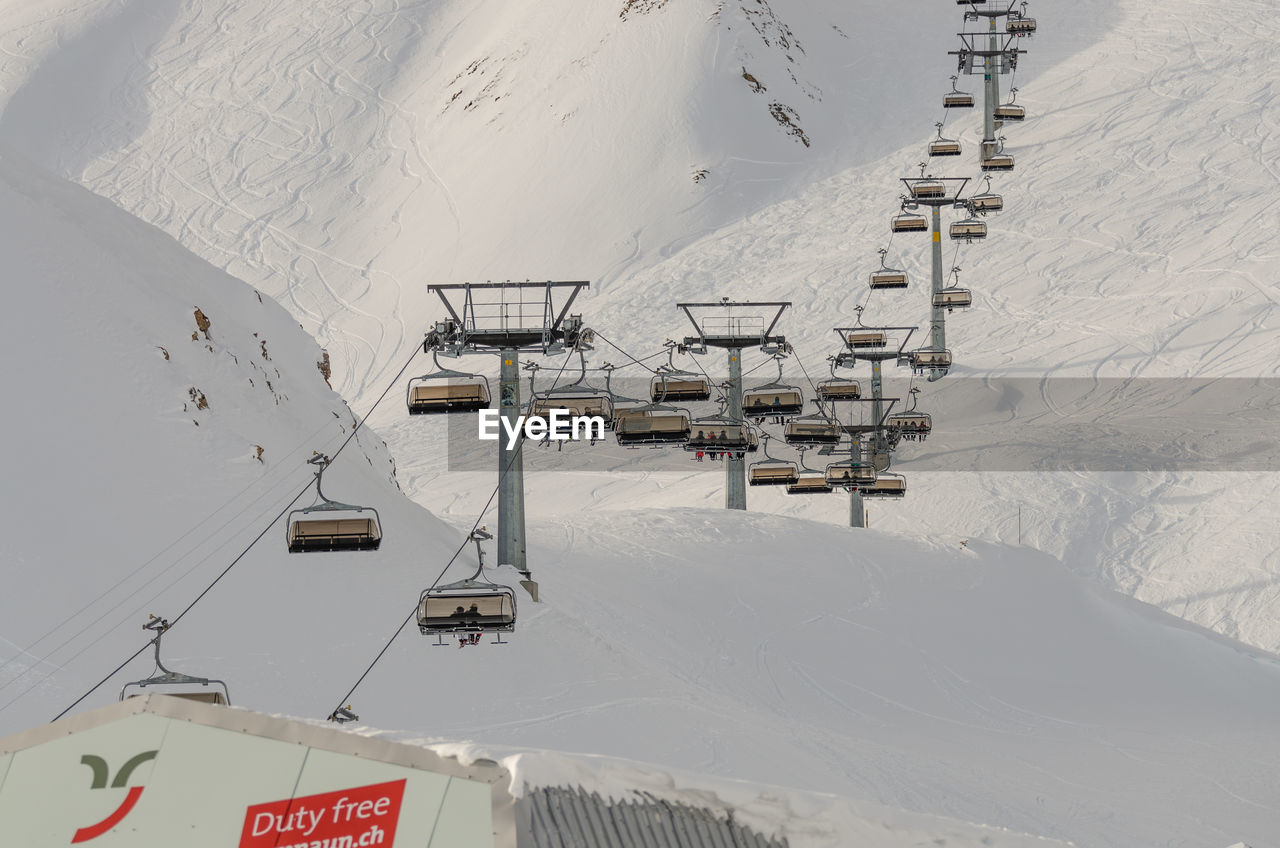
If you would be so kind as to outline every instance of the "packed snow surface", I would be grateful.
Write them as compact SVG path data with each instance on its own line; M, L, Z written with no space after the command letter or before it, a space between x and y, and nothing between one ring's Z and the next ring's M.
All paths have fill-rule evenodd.
M335 386L360 415L378 398L442 310L425 285L489 279L591 279L593 289L574 306L601 335L597 356L621 364L689 331L673 303L721 297L794 302L780 327L797 347L787 375L823 377L834 335L865 304L868 323L922 323L928 242L886 232L904 176L914 175L954 65L957 7L728 0L698 3L338 2L112 0L0 0L0 241L13 292L1 324L13 410L0 429L15 466L3 501L13 532L2 541L9 589L0 599L0 733L51 718L141 645L143 616L185 608L307 483L311 450L336 451L354 418L316 368L325 347ZM1280 556L1272 508L1280 488L1268 451L1248 451L1224 471L924 471L967 461L939 417L930 443L904 446L894 468L910 475L907 499L871 508L872 531L846 530L848 501L750 491L751 515L724 513L721 474L662 470L647 450L606 471L528 474L531 559L544 603L521 596L520 625L509 647L432 648L409 626L352 699L365 721L508 756L544 748L652 764L635 770L790 787L793 812L764 816L801 844L838 844L884 812L902 845L955 833L954 844L1020 844L1018 832L1086 845L1278 845L1276 703ZM1007 203L984 243L946 249L976 305L947 319L954 379L1041 381L1046 400L1059 379L1276 378L1279 23L1269 2L1084 3L1031 9L1040 25L1014 80L1029 120L1002 129L1018 169L992 181ZM452 556L492 492L493 473L449 470L443 423L405 419L396 388L325 478L329 496L378 506L387 538L379 553L288 556L277 524L165 640L172 666L226 678L239 705L300 715L326 716ZM908 292L868 295L864 280L883 244L914 281ZM976 177L977 116L945 116L967 153L946 173ZM123 678L148 673L141 659L84 703L102 703ZM809 792L856 800L817 816ZM1109 586L1195 623L1190 625L1111 592Z

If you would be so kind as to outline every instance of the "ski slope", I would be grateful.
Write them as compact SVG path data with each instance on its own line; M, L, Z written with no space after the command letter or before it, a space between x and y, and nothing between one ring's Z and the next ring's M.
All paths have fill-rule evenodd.
M480 3L259 4L40 0L0 4L0 246L17 287L1 332L20 409L0 430L18 468L3 503L19 533L3 542L15 589L0 597L0 733L49 719L140 645L142 617L184 608L307 482L306 455L342 444L353 416L316 370L317 340L332 354L334 385L360 414L376 401L439 312L427 283L510 278L591 278L592 292L576 305L605 338L638 355L685 331L673 302L721 296L794 301L783 327L808 372L821 376L832 327L865 303L869 321L924 321L925 242L894 238L889 256L916 281L908 294L867 296L864 280L946 91L959 12L942 2L905 17L896 7L809 2L593 5ZM952 834L956 844L1023 844L1020 833L1083 845L1277 845L1274 651L1279 648L1275 468L1242 462L1229 471L912 471L913 458L944 467L953 436L942 418L931 441L899 452L911 488L905 502L871 506L871 531L852 535L843 497L799 499L752 489L750 516L721 512L722 477L637 451L620 469L528 475L531 559L545 603L522 601L520 630L508 648L430 648L409 627L352 700L365 720L412 738L467 740L473 750L609 779L602 757L685 791L727 777L785 789L770 821L798 845L841 844L881 815L900 844ZM947 321L956 379L1040 381L1050 399L1060 379L1276 377L1276 19L1267 3L1141 5L1088 3L1031 10L1041 25L1017 76L1029 121L1005 131L1019 168L994 180L1007 202L987 241L954 253L977 304ZM492 491L492 473L449 471L441 422L406 421L395 390L327 479L330 494L379 507L388 539L378 554L287 557L276 526L166 640L173 666L228 678L237 704L300 715L327 715L449 559ZM971 114L947 120L971 153L979 130ZM839 796L822 814L811 792ZM110 700L119 677L85 704ZM1113 587L1192 625L1112 593Z
M576 305L602 334L637 356L687 329L672 303L718 296L794 301L783 327L809 372L822 372L834 327L865 303L869 321L917 324L925 319L926 243L897 236L888 257L916 280L910 292L868 295L864 284L905 176L914 174L935 119L967 149L947 173L974 177L978 116L942 114L960 12L942 2L905 17L896 7L794 2L594 5L567 28L562 7L508 2L322 4L301 18L288 3L43 3L16 6L0 45L0 139L172 234L193 251L280 300L333 355L335 386L359 407L371 405L442 308L424 289L429 282L539 278L592 279L593 290ZM945 252L976 294L975 307L948 320L956 377L1056 379L1276 377L1275 274L1276 23L1267 4L1242 0L1213 8L1178 0L1153 17L1147 5L1093 2L1031 10L1041 24L1014 79L1030 118L1003 130L1019 167L993 181L1007 202L984 242ZM1189 619L1271 650L1279 648L1277 561L1266 504L1278 494L1274 463L1240 460L1225 476L1155 473L1000 475L916 473L909 502L872 511L877 526L1015 540L1021 506L1024 538L1082 572ZM433 511L482 499L438 461L437 429L404 427L391 407L374 418L401 465L417 469L407 491ZM717 478L668 477L651 487L647 459L597 506L655 499L666 505L718 503ZM848 508L834 499L801 505L762 496L760 508L843 522ZM798 114L807 147L769 112L775 102Z

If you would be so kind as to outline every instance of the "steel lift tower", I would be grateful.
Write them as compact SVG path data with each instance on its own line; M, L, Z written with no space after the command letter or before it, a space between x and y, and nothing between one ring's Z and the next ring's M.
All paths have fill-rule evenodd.
M939 358L927 370L927 380L934 381L945 376L949 367L949 354L944 359L940 354L946 350L945 317L948 309L942 303L941 293L944 287L944 281L942 260L940 207L964 205L959 199L969 179L925 176L923 163L921 167L922 176L918 178L901 178L907 189L904 203L908 209L926 205L931 208L931 310L929 350L939 352Z
M522 410L519 393L521 354L549 355L575 349L586 342L581 316L568 313L579 292L590 285L587 281L559 282L538 282L470 283L428 286L440 297L449 317L435 324L424 342L424 349L455 356L481 353L496 354L500 357L499 414L514 428ZM503 429L498 438L498 565L511 564L531 582L526 553L522 441L509 450ZM536 583L526 587L536 599Z
M999 75L1016 70L1018 56L1026 52L1013 46L1018 35L998 32L997 23L998 18L1019 14L1013 11L1014 2L1010 2L1006 8L1003 3L990 3L991 8L980 9L973 4L964 11L966 20L977 20L980 16L989 18L988 32L959 33L963 46L960 50L948 52L958 57L958 71L969 75L984 74L983 140L980 149L980 159L984 162L995 157L998 151L995 110L999 102Z
M836 360L836 367L853 368L861 360L871 364L871 393L872 415L870 424L846 424L844 429L851 439L851 458L856 461L866 450L870 464L878 473L889 468L889 454L895 445L884 423L898 398L886 398L883 393L882 362L889 360L900 360L904 355L904 348L917 327L865 327L860 324L856 327L834 328L846 349L838 354ZM865 509L861 492L854 486L850 491L850 527L865 527ZM870 444L863 445L862 439L870 435ZM898 339L891 334L906 333ZM860 318L862 308L857 306Z
M733 421L745 423L742 400L743 392L741 354L744 349L759 347L766 355L788 350L785 337L773 332L784 311L791 306L791 302L735 302L723 297L719 302L677 304L693 324L696 335L684 338L683 346L692 353L705 354L711 347L727 349L729 377L727 415ZM746 510L746 462L741 456L731 455L726 462L726 508Z

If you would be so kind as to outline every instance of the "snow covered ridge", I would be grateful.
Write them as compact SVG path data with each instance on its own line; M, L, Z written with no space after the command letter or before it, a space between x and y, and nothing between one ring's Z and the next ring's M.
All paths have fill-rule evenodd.
M0 321L9 393L33 412L4 418L0 438L16 448L0 509L24 532L4 541L7 589L0 598L0 724L7 732L46 721L84 693L93 672L126 658L139 647L147 612L172 616L195 598L312 480L306 460L316 450L332 453L350 434L356 416L325 383L323 353L278 304L191 255L171 238L77 186L50 176L13 151L0 146L0 242L14 286ZM286 531L279 526L179 625L170 640L180 667L185 650L199 658L226 650L220 633L260 601L283 597L303 574L279 571ZM344 451L325 479L328 492L377 505L397 537L390 546L437 538L446 546L455 535L401 496L386 446L367 430ZM372 594L391 607L421 590L421 576L392 567ZM108 701L119 691L120 680L97 694ZM272 651L298 652L278 641ZM351 591L329 585L337 598ZM327 567L348 561L340 554Z

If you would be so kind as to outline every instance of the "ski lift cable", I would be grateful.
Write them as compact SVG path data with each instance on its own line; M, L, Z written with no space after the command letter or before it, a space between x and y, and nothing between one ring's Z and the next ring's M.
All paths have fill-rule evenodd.
M419 602L415 602L409 613L348 691L338 702L336 707L327 715L331 720L345 704L349 703L352 696L393 644L416 614ZM499 491L500 484L493 488L486 502L467 535L434 580L425 591L429 591L437 586L468 544L490 508ZM503 473L510 469L519 453L519 448L527 438L525 431L521 429L515 449L511 451L511 456ZM563 373L573 351L570 351L553 382L553 389ZM596 332L595 336L605 341L625 355L631 356Z
M300 490L290 501L234 559L170 622L170 630L188 613L224 578L275 525L310 489L313 483L309 481L306 487ZM365 415L333 454L331 459L336 459L357 435L381 402L397 384L422 348L416 345L412 354ZM97 683L51 720L56 721L68 713L144 651L147 645L132 655L107 676Z
M55 624L32 642L18 650L13 657L0 663L0 672L23 655L39 661L0 686L0 692L16 683L39 664L51 662L54 655L111 612L117 609L130 598L125 598L110 608L106 613L88 624L40 658L32 653L35 648L71 622L79 620L89 610L96 607L107 597L194 534L229 506L241 501L250 490L261 485L277 473L272 471L252 481L220 506L213 510L129 573L85 603L82 607ZM204 547L234 522L250 510L253 504L267 496L271 490L288 480L282 476L220 525L201 538L151 579L162 576L184 559ZM325 423L286 454L285 459L289 458L330 424ZM279 468L287 467L281 462Z
M603 335L598 330L594 332L595 336L626 357L634 364L640 365L653 374L657 374L657 370L643 364L644 360L636 358ZM649 356L644 357L645 360L654 358L654 357L665 354L665 349ZM624 365L618 367L628 367Z

